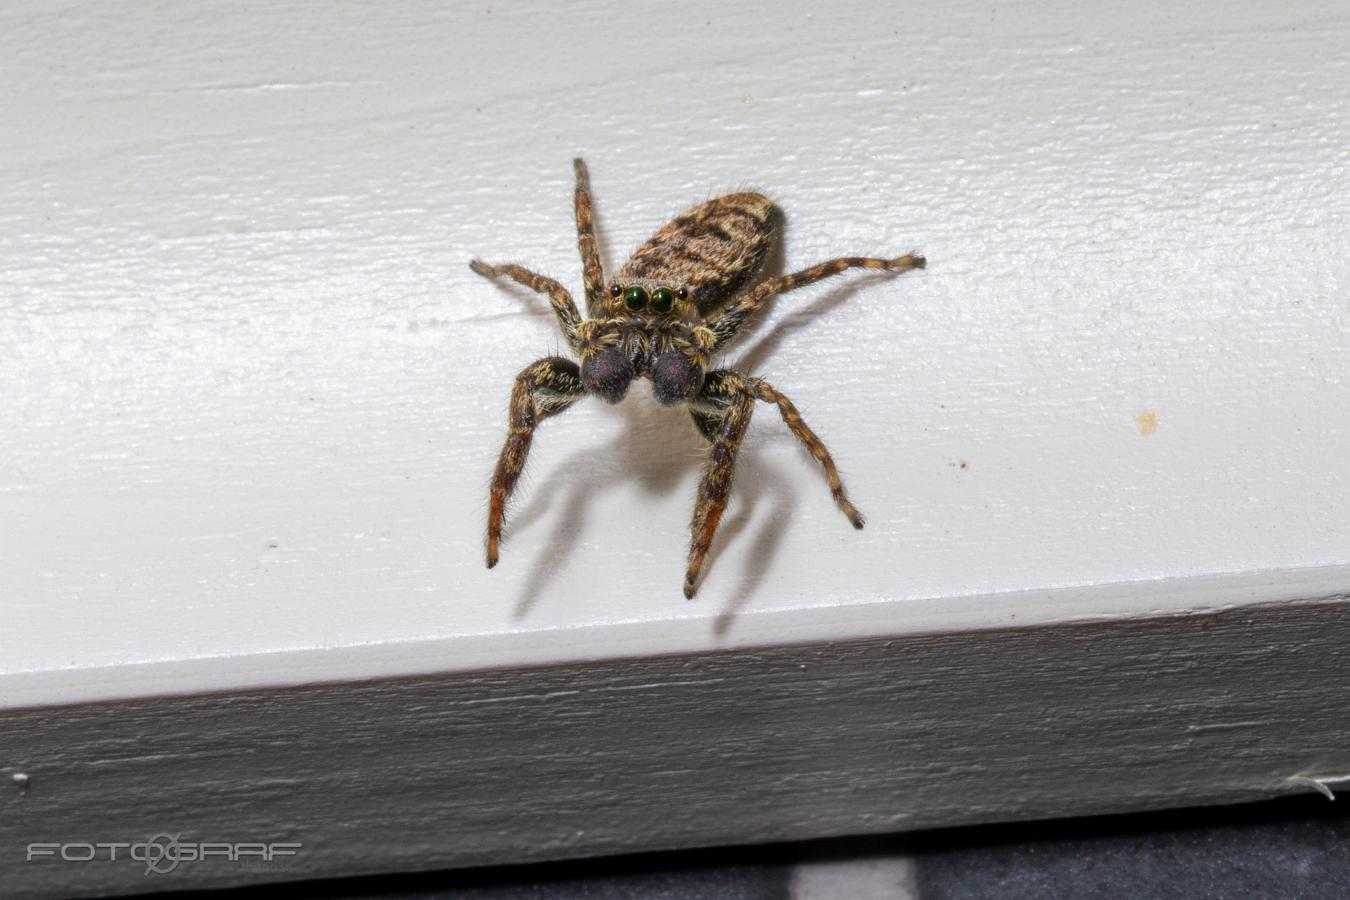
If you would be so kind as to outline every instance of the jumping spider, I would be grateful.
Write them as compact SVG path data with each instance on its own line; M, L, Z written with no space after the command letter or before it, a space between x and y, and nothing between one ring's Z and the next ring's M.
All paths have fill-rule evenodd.
M583 160L575 159L575 212L588 318L582 319L569 292L558 282L514 264L490 265L474 259L472 271L489 278L504 276L548 296L564 336L581 365L557 355L536 361L517 375L510 399L509 431L491 482L486 550L489 569L497 563L506 504L522 471L538 422L562 412L588 393L617 404L637 377L651 380L653 395L661 405L686 404L696 426L711 446L694 511L684 594L693 597L707 553L729 496L736 456L757 400L775 404L790 430L822 465L835 502L856 528L863 528L864 518L847 497L831 454L787 398L764 380L727 369L708 370L709 361L733 339L744 322L769 298L857 267L903 271L926 266L923 256L907 255L892 259L848 257L834 259L783 277L755 280L781 225L781 211L759 193L733 193L699 204L661 227L606 283L594 237L588 172Z

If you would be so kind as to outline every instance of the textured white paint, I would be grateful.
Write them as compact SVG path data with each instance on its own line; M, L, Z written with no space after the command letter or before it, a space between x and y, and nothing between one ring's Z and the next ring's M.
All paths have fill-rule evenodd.
M564 15L548 4L144 4L125 1L74 7L15 1L0 12L0 385L0 705L535 661L825 638L851 627L874 634L1162 610L1335 593L1350 582L1350 399L1345 362L1350 343L1350 13L1339 2L1229 5L1110 4L916 7L579 3ZM682 206L726 189L751 185L775 195L789 214L786 266L852 252L925 251L932 268L895 279L850 278L783 298L730 357L787 391L834 451L870 527L855 534L833 507L822 480L770 410L760 410L707 582L693 603L678 593L700 444L680 414L657 410L642 389L616 410L589 402L541 429L499 568L481 566L486 480L502 437L511 376L559 342L543 303L473 277L467 259L518 260L580 286L569 203L571 156L589 159L609 265ZM1135 418L1153 412L1158 428L1146 438Z

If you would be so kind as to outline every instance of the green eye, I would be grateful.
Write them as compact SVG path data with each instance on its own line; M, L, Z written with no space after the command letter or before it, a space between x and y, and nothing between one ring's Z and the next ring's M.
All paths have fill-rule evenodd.
M648 302L648 295L645 289L639 286L634 286L627 289L624 293L624 301L628 308L635 311L645 308Z
M658 312L667 312L671 310L674 304L675 297L672 291L666 288L658 288L651 294L651 301L652 309Z

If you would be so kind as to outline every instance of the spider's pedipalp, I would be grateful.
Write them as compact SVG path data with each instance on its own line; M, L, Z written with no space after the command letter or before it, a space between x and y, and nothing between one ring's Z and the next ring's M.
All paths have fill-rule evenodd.
M580 371L583 385L588 392L611 404L620 402L625 396L635 376L635 371L631 358L623 346L617 344L584 356Z
M689 359L686 353L679 351L670 351L655 357L651 364L649 374L652 381L654 398L662 405L670 406L690 401L703 385L705 375L703 367L697 362Z

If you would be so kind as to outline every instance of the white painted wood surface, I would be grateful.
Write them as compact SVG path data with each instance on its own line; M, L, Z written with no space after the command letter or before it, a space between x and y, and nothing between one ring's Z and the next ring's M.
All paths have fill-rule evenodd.
M227 687L243 679L215 661L309 650L447 640L437 666L455 667L459 640L534 634L557 656L643 653L624 628L679 629L686 650L776 640L813 612L882 604L874 627L902 631L916 622L1009 622L1024 603L987 595L1245 571L1278 584L1280 570L1350 563L1349 389L1350 159L1350 14L1338 3L1115 7L1107 3L1006 11L957 2L938 18L866 5L759 7L580 4L564 16L545 4L150 7L131 2L64 10L19 2L4 12L0 203L3 547L0 691L8 704L164 690L127 666L197 659ZM502 437L512 375L559 344L544 304L473 277L468 258L518 259L580 286L569 207L570 157L589 158L610 265L682 205L747 184L777 196L790 216L785 258L793 267L844 252L926 251L932 268L895 279L854 279L786 296L730 357L788 391L835 452L870 527L854 534L782 424L762 409L741 465L738 498L697 601L678 596L700 444L681 414L657 410L640 389L617 411L589 401L541 430L499 568L480 565L486 479ZM59 671L30 694L19 675ZM1069 593L1046 617L1081 615ZM1107 612L1140 612L1127 590Z
M71 9L18 1L0 11L0 384L0 708L535 664L1153 614L1336 595L1350 586L1350 399L1345 362L1350 343L1350 14L1341 3L948 6L575 4L565 15L548 4L102 4ZM723 190L751 186L774 195L790 217L782 264L792 268L843 253L926 252L927 272L829 283L782 298L728 357L788 392L834 452L869 526L856 534L833 507L820 476L770 410L759 411L705 586L692 603L679 594L700 443L681 414L656 409L642 388L615 410L590 401L541 428L499 567L481 567L486 482L504 431L512 375L560 343L544 303L473 277L467 259L518 260L581 288L570 213L571 156L591 162L605 260L611 265L678 209Z

